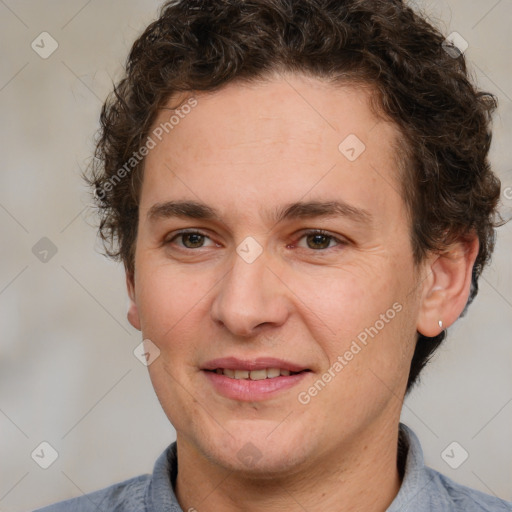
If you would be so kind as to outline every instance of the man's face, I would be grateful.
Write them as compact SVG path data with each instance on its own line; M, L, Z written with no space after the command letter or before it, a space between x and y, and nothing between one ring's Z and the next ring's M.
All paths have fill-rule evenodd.
M267 473L286 471L322 460L339 450L361 450L368 439L397 424L415 341L419 305L418 274L413 262L408 217L403 203L393 146L398 134L392 124L377 120L369 109L365 89L335 86L294 74L251 85L231 84L214 93L196 95L197 105L173 127L147 156L141 194L134 281L128 285L134 302L128 317L161 352L148 369L159 400L177 432L179 448L230 469ZM171 207L170 202L196 202L215 212L213 217L183 215L190 210ZM338 202L341 206L329 215L322 215L319 204ZM173 111L163 110L153 126L168 121Z

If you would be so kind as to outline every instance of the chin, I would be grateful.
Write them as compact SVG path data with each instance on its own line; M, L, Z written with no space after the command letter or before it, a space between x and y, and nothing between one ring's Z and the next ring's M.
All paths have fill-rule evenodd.
M311 444L306 441L304 435L300 436L294 435L287 429L279 433L275 432L269 435L272 430L267 428L246 426L243 430L240 425L236 434L230 430L232 436L225 432L223 436L212 439L208 442L201 441L201 447L204 455L214 463L230 471L235 471L239 474L244 474L248 477L261 479L272 478L282 475L288 475L299 469L312 456L311 449Z

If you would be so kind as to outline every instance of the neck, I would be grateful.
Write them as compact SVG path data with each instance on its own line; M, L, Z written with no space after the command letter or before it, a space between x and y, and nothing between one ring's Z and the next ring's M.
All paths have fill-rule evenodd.
M310 460L291 475L274 476L270 478L252 477L219 466L207 460L178 435L178 454L179 468L176 484L176 496L183 510L210 512L221 510L225 512L245 511L250 512L264 510L271 512L285 509L292 512L336 510L341 512L386 511L400 489L401 479L397 464L398 428L394 429L388 428L357 434L357 440L351 440L314 460Z

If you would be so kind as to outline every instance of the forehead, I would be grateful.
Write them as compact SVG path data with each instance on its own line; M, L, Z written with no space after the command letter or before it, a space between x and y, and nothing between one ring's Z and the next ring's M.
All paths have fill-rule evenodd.
M395 125L376 117L370 106L371 88L353 85L334 85L318 79L290 74L255 83L232 82L218 91L194 93L195 107L176 112L172 108L186 104L192 93L185 93L172 98L153 123L152 134L157 130L161 138L146 157L141 208L148 210L155 203L174 198L192 198L229 207L244 201L246 209L274 201L282 204L305 197L316 199L328 193L332 196L349 196L355 207L370 203L383 206L382 192L390 192L398 200L400 187L396 161L396 146L400 136ZM167 122L174 115L173 124Z
M250 83L239 81L232 82L213 92L180 93L170 98L154 123L154 128L164 125L174 112L173 107L177 110L193 96L199 108L195 108L186 116L180 115L179 124L187 126L194 122L194 128L205 144L214 139L215 149L221 150L229 146L231 152L236 143L250 143L253 136L259 136L259 142L279 144L286 140L287 136L297 136L301 131L303 140L315 144L322 140L330 144L343 133L358 135L363 139L379 122L388 136L394 138L399 132L393 124L377 117L370 106L377 91L370 85L341 83L336 84L299 74L289 73ZM185 130L176 125L171 129L179 138L179 132Z

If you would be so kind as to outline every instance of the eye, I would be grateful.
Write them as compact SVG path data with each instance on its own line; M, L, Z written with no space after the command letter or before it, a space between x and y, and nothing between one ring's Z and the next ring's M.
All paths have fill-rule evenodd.
M339 245L347 245L348 242L337 238L322 230L311 230L304 233L298 240L306 239L306 248L312 249L316 251L321 250L329 249L333 247L332 243L334 242L334 246Z
M316 230L305 231L298 239L300 241L306 239L306 246L296 243L297 247L309 249L316 251L323 251L338 245L347 245L348 242L340 239L323 230ZM184 249L197 249L212 246L218 246L218 244L214 243L207 235L199 231L193 230L184 230L176 233L164 243L167 245L173 245L177 239L181 241L177 246ZM205 245L206 241L210 241L210 245Z
M180 231L173 236L165 242L166 245L171 244L177 239L181 239L182 244L180 244L177 246L187 249L195 249L204 247L205 240L210 240L208 236L198 231Z

